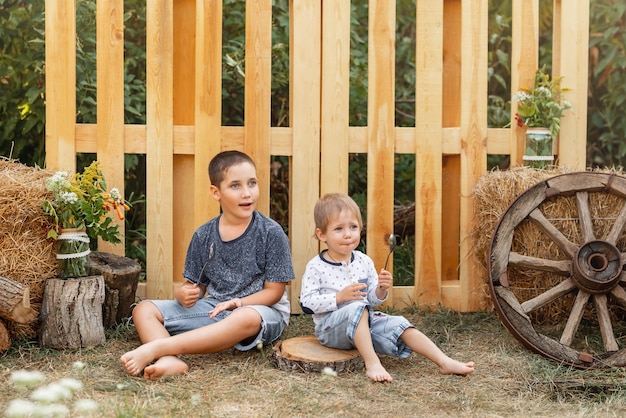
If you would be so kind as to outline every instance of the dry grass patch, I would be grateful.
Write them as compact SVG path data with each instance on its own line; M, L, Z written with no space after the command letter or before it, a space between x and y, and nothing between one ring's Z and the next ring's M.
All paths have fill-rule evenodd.
M514 416L623 416L626 412L626 389L623 383L626 372L621 369L585 371L564 368L522 348L491 313L461 314L443 309L435 312L405 311L405 315L450 355L461 360L475 360L478 371L466 377L440 375L433 364L416 354L405 360L383 357L383 363L395 379L391 384L372 383L360 372L341 374L337 377L277 370L269 348L243 353L232 350L210 355L185 356L191 367L187 375L155 382L127 375L118 361L119 356L139 343L133 327L122 326L108 331L106 345L91 349L59 351L42 348L26 341L17 342L1 359L0 374L1 383L0 408L3 412L11 400L28 396L29 392L16 389L9 381L10 374L20 369L37 370L45 374L48 383L67 377L79 379L85 385L77 397L93 399L100 405L94 416L107 417L241 416L247 417L374 416L378 417L451 416L509 417ZM312 333L313 327L310 316L294 316L284 338ZM76 370L71 366L77 360L86 364L84 370Z

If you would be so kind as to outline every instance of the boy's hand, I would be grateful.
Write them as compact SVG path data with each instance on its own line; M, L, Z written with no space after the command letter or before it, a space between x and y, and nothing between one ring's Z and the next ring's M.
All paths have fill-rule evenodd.
M393 284L393 278L391 274L388 270L382 269L378 277L378 286L376 290L376 294L379 299L383 300L386 298L388 290Z
M349 301L356 300L363 300L367 295L366 291L367 285L363 283L354 283L347 286L336 294L336 303L338 304Z
M233 299L216 304L215 308L209 312L210 314L210 318L214 318L216 316L220 313L226 310L233 310L237 308L242 306L242 302L240 298L233 298Z
M186 282L176 289L175 295L175 299L183 306L187 308L194 306L201 296L201 294L203 287L196 284L190 282Z

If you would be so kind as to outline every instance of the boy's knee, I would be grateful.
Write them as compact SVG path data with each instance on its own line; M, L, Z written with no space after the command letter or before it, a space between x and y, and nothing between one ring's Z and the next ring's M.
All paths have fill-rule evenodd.
M144 319L148 317L156 317L160 319L161 314L157 307L153 303L148 300L144 300L146 301L142 301L136 305L132 312L132 317L135 322L138 319Z
M256 331L261 328L262 319L261 315L255 309L251 308L240 308L231 314L232 319L236 319L239 323L240 327L249 329L251 331Z

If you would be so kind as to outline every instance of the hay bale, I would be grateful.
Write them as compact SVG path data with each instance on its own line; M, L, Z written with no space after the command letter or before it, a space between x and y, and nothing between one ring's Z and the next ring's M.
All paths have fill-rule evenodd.
M45 187L45 182L54 172L38 168L29 167L12 160L0 158L0 275L30 287L31 305L36 312L40 313L45 281L56 276L56 261L53 242L46 239L46 232L50 225L49 218L42 212L41 202L52 197ZM37 323L33 322L21 325L10 322L7 324L12 338L34 338L37 334Z
M517 197L536 184L551 177L572 172L561 167L550 170L536 170L525 166L508 171L492 171L482 176L473 189L475 225L472 235L477 260L486 284L488 284L487 260L493 234L501 217ZM562 253L552 241L530 221L523 221L515 230L512 251L531 256L552 260L570 259ZM571 241L579 245L583 244L578 225L578 213L574 196L546 201L539 207L546 217ZM515 269L509 272L509 279L512 284L511 289L520 301L528 300L553 287L563 279L559 276L534 270ZM605 193L594 193L590 198L590 209L596 236L605 236L622 206L621 198ZM567 319L571 311L572 298L565 296L542 311L531 314L534 323L560 323ZM484 307L493 306L490 296L485 291L485 296L481 301ZM624 174L618 170L607 169L595 171L609 173ZM624 248L624 237L618 243L618 248Z

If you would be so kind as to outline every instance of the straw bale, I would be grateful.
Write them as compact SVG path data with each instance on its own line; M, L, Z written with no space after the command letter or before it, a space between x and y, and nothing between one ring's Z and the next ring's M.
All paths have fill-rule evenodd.
M473 189L475 217L475 227L472 234L476 257L484 279L488 284L487 258L489 254L492 237L500 219L515 199L537 183L554 176L571 172L560 167L550 170L537 170L525 167L507 171L492 171L482 176ZM513 239L512 251L549 260L569 260L570 258L560 252L555 243L527 219L516 227ZM575 196L549 200L542 203L539 208L550 221L572 242L578 245L583 244L579 226ZM556 275L529 269L509 269L509 279L512 291L520 301L528 300L557 285L563 278ZM606 235L624 203L623 199L606 193L589 193L589 202L595 235L601 237ZM535 323L560 323L568 319L573 301L573 295L566 295L530 316ZM619 239L617 247L624 251L626 240L624 236ZM623 174L620 170L604 169L595 171ZM484 306L493 305L491 299L482 301ZM612 311L613 315L620 314Z
M49 218L43 213L41 206L42 201L51 197L45 186L45 180L55 173L44 169L29 167L12 160L0 158L0 275L30 287L31 305L36 312L40 312L45 281L56 276L56 262L53 243L46 239L46 231L50 226ZM37 322L20 325L9 321L8 328L12 338L20 337L31 338L37 335Z

